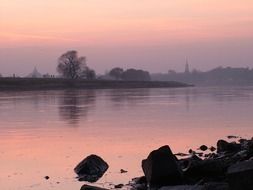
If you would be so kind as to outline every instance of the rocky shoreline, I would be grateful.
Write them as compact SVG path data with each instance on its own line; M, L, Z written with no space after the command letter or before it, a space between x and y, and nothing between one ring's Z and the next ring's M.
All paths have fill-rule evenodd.
M173 154L169 146L167 145L163 146L158 149L151 152L146 159L142 160L142 169L145 176L132 179L128 184L119 184L114 186L115 189L125 188L133 190L145 190L149 189L156 190L234 190L253 190L253 139L246 139L234 136L228 136L231 142L224 140L218 140L216 146L207 147L206 145L201 145L197 151L190 149L188 153L181 153ZM95 155L91 155L78 164L74 171L79 175L79 180L93 182L99 179L105 173L109 166L103 159ZM83 185L80 190L107 190L103 188L87 185Z

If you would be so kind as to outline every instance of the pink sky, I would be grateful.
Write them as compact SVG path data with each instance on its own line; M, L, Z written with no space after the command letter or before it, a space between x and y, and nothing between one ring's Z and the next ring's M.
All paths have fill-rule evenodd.
M35 0L1 0L0 9L0 73L9 74L15 72L22 75L30 71L35 66L43 72L54 73L57 58L60 54L69 49L77 49L82 55L87 55L90 66L94 68L99 72L103 72L114 66L143 68L155 72L183 68L185 58L189 57L192 67L207 69L220 65L243 66L251 66L253 58L252 54L253 46L253 4L252 0L179 0L175 1L155 0L79 0Z

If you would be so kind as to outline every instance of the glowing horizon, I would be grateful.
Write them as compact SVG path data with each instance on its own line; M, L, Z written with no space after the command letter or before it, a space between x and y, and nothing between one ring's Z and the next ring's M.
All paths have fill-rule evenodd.
M195 68L206 69L219 65L244 66L251 66L253 58L249 50L253 48L253 2L249 0L179 0L175 1L151 0L142 0L138 1L132 0L121 0L117 1L107 0L60 0L35 0L1 0L0 9L0 73L9 73L16 72L16 67L22 65L18 70L19 74L30 72L34 65L44 72L55 72L55 63L58 56L66 50L74 49L87 56L93 65L92 67L102 72L114 66L129 67L134 66L153 71L161 71L171 69L183 69L185 57L189 57L190 61ZM132 58L134 52L140 52ZM43 49L43 56L41 56L41 49ZM158 63L153 66L157 59Z
M23 43L35 45L38 44L48 45L53 44L84 44L93 45L102 44L106 43L106 45L136 43L154 43L168 42L178 40L185 42L203 40L217 40L229 38L250 38L253 30L253 2L249 0L239 1L223 0L219 1L209 0L202 1L198 0L160 1L158 4L155 0L141 1L113 1L93 0L83 1L79 0L71 1L53 1L47 0L41 1L23 0L2 0L1 7L1 29L0 33L1 47L6 46L14 46Z

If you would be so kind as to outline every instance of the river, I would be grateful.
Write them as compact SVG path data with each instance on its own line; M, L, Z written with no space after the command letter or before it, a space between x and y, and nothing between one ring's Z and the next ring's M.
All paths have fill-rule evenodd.
M143 175L141 168L141 160L147 157L149 152L168 143L174 152L186 152L191 148L195 149L204 144L209 146L214 145L218 139L224 138L228 135L237 135L248 138L253 137L253 87L191 87L189 88L134 89L92 90L24 91L0 92L0 161L1 165L0 180L0 189L9 190L25 190L30 189L43 190L47 189L60 190L79 190L84 183L77 181L73 169L82 159L90 154L97 154L107 161L110 167L106 173L96 184L103 186L110 186L110 184L126 183L133 177ZM128 170L128 173L121 174L120 169ZM43 178L49 176L48 180Z

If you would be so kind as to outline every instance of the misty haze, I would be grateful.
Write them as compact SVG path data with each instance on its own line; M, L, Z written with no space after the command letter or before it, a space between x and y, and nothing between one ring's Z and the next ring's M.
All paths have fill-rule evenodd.
M0 183L0 190L46 190L109 190L113 189L132 190L253 190L253 184L253 53L253 2L249 0L179 0L175 1L149 0L142 1L128 0L115 1L111 0L35 0L0 0L0 160L1 164Z

